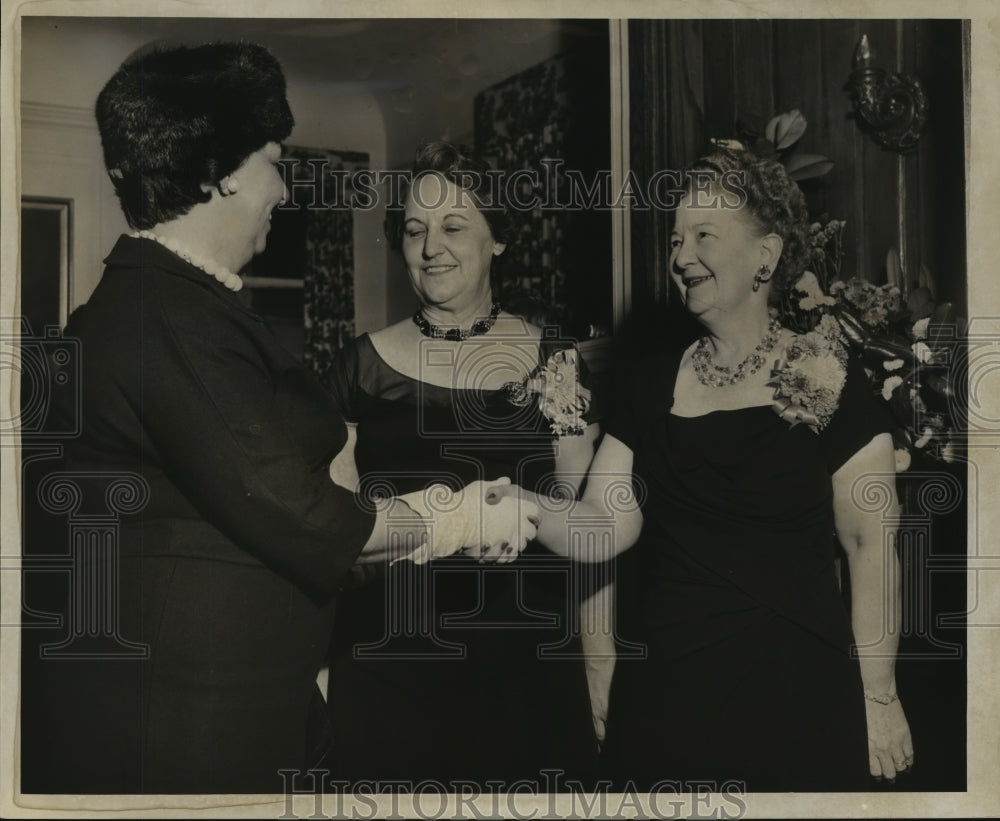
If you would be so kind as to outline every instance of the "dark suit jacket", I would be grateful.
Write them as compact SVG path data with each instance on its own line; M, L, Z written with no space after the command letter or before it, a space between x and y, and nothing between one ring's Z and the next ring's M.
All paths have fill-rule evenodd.
M286 786L277 769L308 766L316 751L315 680L332 632L333 599L372 530L374 516L328 478L327 465L347 439L337 407L311 374L280 347L264 322L218 282L153 241L122 237L106 261L106 270L90 301L72 315L64 336L80 339L82 407L55 408L62 415L82 414L82 434L65 445L65 466L86 496L100 497L100 485L113 474L138 473L148 486L148 500L141 510L118 519L117 591L112 581L99 599L114 602L116 627L125 643L148 645L149 657L40 661L40 675L48 701L53 781L41 789L74 792L271 792ZM81 616L70 607L67 617L70 631Z

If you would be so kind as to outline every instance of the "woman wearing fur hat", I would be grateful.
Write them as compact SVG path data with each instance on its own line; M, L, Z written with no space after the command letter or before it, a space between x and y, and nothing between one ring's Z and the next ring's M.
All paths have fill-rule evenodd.
M280 66L263 47L224 43L141 54L122 65L97 99L97 116L108 170L133 234L117 241L94 297L72 316L65 335L81 340L82 434L65 446L67 470L99 480L102 474L133 473L149 492L144 509L120 520L117 607L122 641L149 647L145 658L90 658L41 664L52 721L51 792L279 792L292 787L278 770L299 770L294 789L309 788L304 770L319 763L328 746L324 708L315 680L331 636L334 599L356 562L384 561L416 549L418 562L480 544L480 528L489 543L522 547L534 532L531 507L485 505L483 483L467 486L459 501L433 520L424 497L400 497L369 506L330 480L327 465L347 440L334 403L299 363L283 351L260 318L239 302L240 270L265 246L271 212L287 195L277 162L293 123Z

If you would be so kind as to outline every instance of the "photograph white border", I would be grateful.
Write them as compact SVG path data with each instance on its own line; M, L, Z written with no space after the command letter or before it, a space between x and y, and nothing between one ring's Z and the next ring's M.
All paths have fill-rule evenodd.
M742 18L854 18L868 16L910 18L958 17L971 19L971 119L968 132L968 287L970 312L975 314L970 331L1000 337L1000 282L996 262L1000 257L1000 163L997 158L996 134L1000 133L1000 37L1000 5L990 0L853 2L700 0L696 3L635 0L627 5L581 0L505 0L475 6L453 0L372 4L354 0L233 0L229 2L124 2L120 0L42 0L35 2L4 1L0 28L0 166L3 170L0 197L0 317L18 316L18 209L20 202L20 15L87 16L322 17L616 17L627 11L629 17ZM969 602L977 607L970 615L968 635L968 791L964 793L748 794L746 817L988 817L1000 814L1000 795L995 778L1000 769L1000 688L997 683L1000 612L1000 544L1000 506L993 502L991 490L1000 486L1000 421L996 437L984 438L982 447L971 447L970 487L978 487L983 497L969 500L970 545L977 545L968 570ZM130 816L279 817L287 810L284 798L225 796L18 796L18 629L0 629L0 817L96 817L114 813ZM18 453L14 447L0 449L0 563L19 552ZM567 795L532 798L522 794L515 805L523 817L564 817L580 807ZM17 624L20 605L20 572L1 572L0 577L0 624ZM1000 389L984 369L980 391L971 395L981 419L1000 420ZM0 410L6 420L18 403L16 374L9 367L0 369ZM293 810L302 819L315 811L313 796L299 796ZM416 809L401 797L395 811L411 817ZM339 809L331 796L321 812L335 818ZM693 801L677 817L707 812ZM371 817L366 804L359 804L359 817ZM495 810L484 800L479 809L486 815ZM454 799L442 817L454 817Z

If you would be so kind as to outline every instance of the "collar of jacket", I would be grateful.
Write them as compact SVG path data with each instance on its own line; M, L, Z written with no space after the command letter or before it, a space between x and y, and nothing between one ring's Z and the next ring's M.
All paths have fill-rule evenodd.
M145 271L156 269L187 279L200 285L249 315L262 321L262 317L245 305L238 292L232 291L197 267L185 261L159 243L149 239L132 237L122 234L109 254L104 261L105 266L139 269Z

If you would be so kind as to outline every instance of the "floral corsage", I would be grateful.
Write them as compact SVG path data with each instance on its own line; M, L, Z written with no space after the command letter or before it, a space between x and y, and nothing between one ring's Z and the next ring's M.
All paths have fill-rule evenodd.
M521 382L510 382L505 385L511 404L525 408L536 396L540 412L549 421L551 430L556 436L581 435L587 426L584 415L590 407L591 391L579 383L577 372L577 352L573 347L553 352L544 365L540 365Z
M847 353L842 341L838 324L831 316L824 316L814 330L797 336L787 349L784 362L776 365L767 384L775 388L772 408L783 419L791 423L792 427L804 422L816 433L825 428L835 413L846 378Z

